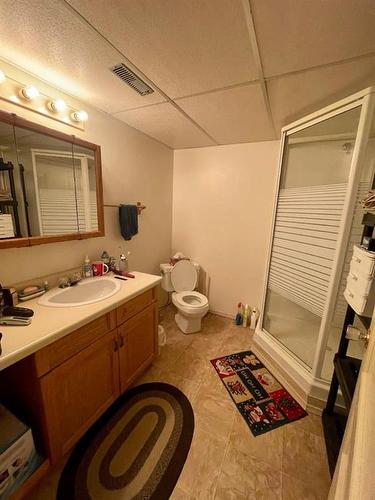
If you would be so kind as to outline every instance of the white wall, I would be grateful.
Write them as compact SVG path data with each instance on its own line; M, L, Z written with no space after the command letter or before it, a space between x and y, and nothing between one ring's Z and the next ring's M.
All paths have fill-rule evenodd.
M173 202L173 218L172 241L173 251L181 251L201 264L210 281L209 296L211 310L223 314L234 315L239 301L260 307L273 207L278 164L279 142L273 141L194 149L178 150L174 152Z
M26 248L0 249L0 283L4 285L24 281L79 266L87 253L93 259L98 258L103 249L116 256L120 253L119 244L132 252L130 259L130 267L141 271L158 273L159 263L169 259L171 249L172 197L173 151L122 122L64 95L60 92L8 65L1 63L1 67L9 76L23 82L36 85L44 94L62 97L70 105L85 109L89 114L86 131L82 132L63 124L9 103L1 102L1 110L15 113L27 119L98 144L102 147L103 182L104 186L104 204L111 204L143 202L147 207L139 219L139 234L127 243L121 236L118 225L118 210L114 208L105 208L105 237L79 241L56 243Z

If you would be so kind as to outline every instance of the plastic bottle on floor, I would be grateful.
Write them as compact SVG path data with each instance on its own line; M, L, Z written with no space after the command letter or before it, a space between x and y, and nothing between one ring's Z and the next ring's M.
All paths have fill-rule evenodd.
M237 313L235 319L235 324L239 326L240 325L242 324L242 306L241 302L239 302L237 307L238 307Z
M257 308L255 307L253 307L250 318L250 328L251 330L255 330L259 316L259 312Z
M243 317L243 321L242 326L246 328L248 325L249 318L250 308L248 304L246 304L244 308Z

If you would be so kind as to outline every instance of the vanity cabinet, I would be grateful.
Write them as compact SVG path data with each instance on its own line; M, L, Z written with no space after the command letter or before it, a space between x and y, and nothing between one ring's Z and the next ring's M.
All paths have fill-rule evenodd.
M157 307L155 304L146 308L143 312L139 313L127 321L118 328L119 344L119 358L120 388L122 393L151 363L157 350L157 338L155 326L157 327Z
M119 359L113 345L116 341L117 331L113 330L86 348L40 379L42 396L48 435L49 454L54 460L65 454L98 418L119 396L119 382L118 371Z
M157 335L158 311L155 287L137 296L129 301L13 365L0 373L0 387L2 400L20 414L26 415L37 437L36 442L48 456L51 463L55 463L64 456L87 430L103 413L142 373L152 362L157 352Z

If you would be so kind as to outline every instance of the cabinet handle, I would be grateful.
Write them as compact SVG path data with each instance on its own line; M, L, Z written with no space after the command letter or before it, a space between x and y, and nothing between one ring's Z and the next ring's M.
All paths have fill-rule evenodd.
M117 339L114 339L114 351L116 352L118 349L118 344Z
M118 336L120 337L120 342L119 346L121 349L124 345L124 340L122 335Z

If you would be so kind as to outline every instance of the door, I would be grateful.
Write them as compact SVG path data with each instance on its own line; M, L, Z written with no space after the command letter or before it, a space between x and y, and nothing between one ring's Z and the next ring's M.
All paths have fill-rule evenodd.
M116 399L119 394L118 363L117 346L117 331L114 330L89 346L52 371L41 379L41 384L46 412L47 431L49 437L51 458L54 462L63 456L78 440L83 434Z
M324 322L324 313L329 295L333 269L337 252L342 250L338 245L338 238L341 230L350 177L352 173L352 158L361 109L357 107L312 124L303 129L288 133L284 143L279 190L273 232L273 237L263 315L262 328L291 353L311 372L313 368L318 338Z
M157 347L157 304L153 304L123 324L118 328L119 338L120 385L121 393L127 388L153 360L155 356Z
M375 498L375 482L374 465L375 443L375 427L373 423L373 417L375 413L375 312L374 310L370 331L369 343L363 360L350 413L333 480L328 500L371 500Z

